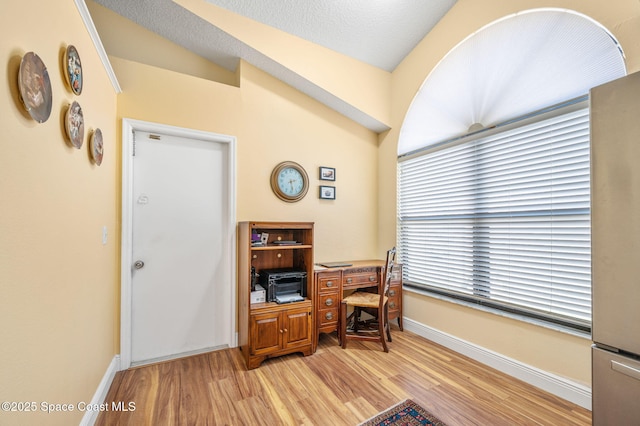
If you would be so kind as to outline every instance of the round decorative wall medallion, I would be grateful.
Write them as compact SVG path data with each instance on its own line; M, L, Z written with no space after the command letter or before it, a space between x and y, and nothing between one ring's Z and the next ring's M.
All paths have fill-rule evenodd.
M28 52L22 58L19 71L18 81L20 96L25 108L32 118L39 123L44 123L50 117L52 106L52 90L49 76L46 67L38 55L33 52Z
M103 138L101 130L98 127L93 133L91 137L90 144L90 151L92 159L97 166L101 165L103 158Z
M83 77L81 61L77 49L73 45L69 45L66 50L65 59L65 77L68 84L73 93L77 95L81 94L83 86Z
M84 138L84 122L82 109L78 103L75 100L69 107L65 115L65 129L69 140L74 147L80 149L82 146Z

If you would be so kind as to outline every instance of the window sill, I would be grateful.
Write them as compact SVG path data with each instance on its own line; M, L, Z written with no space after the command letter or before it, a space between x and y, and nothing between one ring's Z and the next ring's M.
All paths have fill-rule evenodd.
M476 304L462 300L449 297L413 287L403 286L403 292L415 293L427 297L451 303L503 317L523 322L551 330L581 338L591 341L592 339L591 334L568 327L537 319L503 311L493 308Z

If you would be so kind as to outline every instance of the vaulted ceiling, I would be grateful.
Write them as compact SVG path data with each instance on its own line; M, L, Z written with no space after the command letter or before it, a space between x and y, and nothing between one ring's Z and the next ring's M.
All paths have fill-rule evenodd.
M440 20L454 4L456 0L262 0L201 0L206 3L287 33L374 67L383 72L391 72ZM194 8L186 8L181 5L186 2L169 0L94 0L99 4L216 64L228 70L235 70L240 59L247 61L324 103L365 126L377 132L388 129L387 124L331 94L286 67L274 62L238 38L194 12Z

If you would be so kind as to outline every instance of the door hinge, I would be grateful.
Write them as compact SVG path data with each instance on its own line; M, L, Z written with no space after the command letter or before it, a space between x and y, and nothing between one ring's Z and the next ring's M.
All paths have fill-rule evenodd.
M132 130L132 156L135 157L136 153L136 137L135 130Z

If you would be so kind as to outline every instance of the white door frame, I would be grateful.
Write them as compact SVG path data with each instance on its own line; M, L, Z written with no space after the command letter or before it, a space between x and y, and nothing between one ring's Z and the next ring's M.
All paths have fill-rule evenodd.
M229 321L230 327L226 332L226 341L230 347L237 347L236 322L236 227L235 223L236 211L236 184L235 180L236 160L236 137L172 126L156 123L124 118L122 123L122 206L121 261L121 305L120 346L120 371L131 367L132 335L131 311L132 307L132 269L133 259L132 255L133 227L133 164L132 157L134 146L133 136L135 131L141 131L227 144L228 150L228 188L228 222L226 226L228 232L225 237L226 245L224 250L225 256L223 263L228 268L227 275L230 280L229 303L231 308Z

